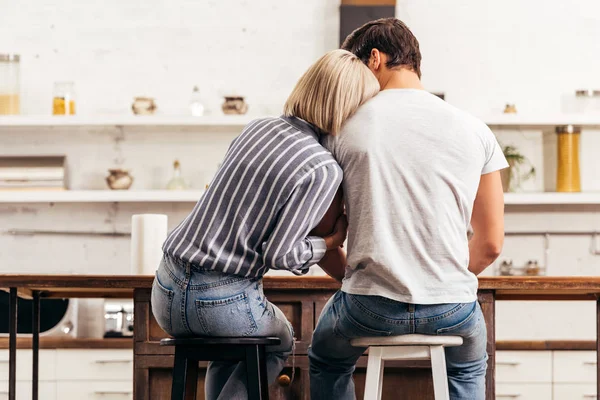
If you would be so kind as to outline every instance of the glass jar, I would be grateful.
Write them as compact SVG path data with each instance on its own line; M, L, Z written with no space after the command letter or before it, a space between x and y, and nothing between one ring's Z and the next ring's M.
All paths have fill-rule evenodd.
M53 103L53 115L75 115L75 101L74 82L55 82L54 86Z
M581 192L580 174L579 151L580 145L581 127L570 125L565 126L559 126L555 128L558 135L557 168L557 183L556 192Z
M20 91L19 87L20 81L20 56L15 54L0 54L0 115L14 115L20 113Z
M575 90L575 96L569 95L564 96L563 103L563 111L566 113L585 114L596 113L600 113L600 90L595 90L588 89L584 90Z

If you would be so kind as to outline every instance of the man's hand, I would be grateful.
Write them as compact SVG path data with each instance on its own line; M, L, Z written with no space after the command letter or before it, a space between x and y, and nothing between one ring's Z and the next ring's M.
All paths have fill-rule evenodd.
M348 221L346 216L347 215L343 214L338 217L335 224L333 233L323 238L324 239L328 250L332 250L336 249L341 246L342 246L347 237Z

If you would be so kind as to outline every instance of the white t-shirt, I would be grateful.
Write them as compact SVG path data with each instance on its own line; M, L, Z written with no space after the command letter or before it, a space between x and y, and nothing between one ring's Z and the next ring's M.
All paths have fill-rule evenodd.
M467 232L481 175L506 168L508 164L494 135L483 122L423 90L407 89L392 89L383 91L360 108L345 125L337 137L326 136L323 143L332 153L344 171L343 187L349 221L348 250L348 264L342 290L351 294L377 295L408 303L419 304L461 303L476 301L477 277L468 270L469 258Z

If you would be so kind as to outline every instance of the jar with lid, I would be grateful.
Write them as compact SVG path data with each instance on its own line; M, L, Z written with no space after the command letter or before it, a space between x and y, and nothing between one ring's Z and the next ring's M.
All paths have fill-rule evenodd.
M575 96L569 95L564 97L563 111L567 113L583 114L600 113L600 90L584 89L586 90L575 90Z
M53 105L53 115L75 115L75 99L74 82L55 82L54 86Z
M556 127L556 132L558 136L557 157L557 181L556 192L581 192L579 153L580 145L581 127L570 125L566 126L560 126Z
M0 115L14 115L20 113L20 91L19 87L20 81L20 56L15 54L0 54Z

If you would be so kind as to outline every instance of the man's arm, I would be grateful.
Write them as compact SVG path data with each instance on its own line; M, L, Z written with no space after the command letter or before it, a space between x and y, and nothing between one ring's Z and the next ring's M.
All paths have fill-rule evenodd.
M496 171L481 176L480 182L474 205L471 219L471 223L473 230L473 235L469 243L470 260L468 269L476 275L477 275L494 262L499 255L503 246L504 236L504 199L500 171Z
M347 227L347 221L344 214L343 197L342 191L340 186L329 208L324 216L317 226L309 234L317 236L324 237L327 243L329 238L334 238L339 243L340 239L342 244L345 239ZM341 282L345 274L346 262L346 255L342 248L338 246L332 249L333 246L328 246L329 250L318 264L329 276Z

